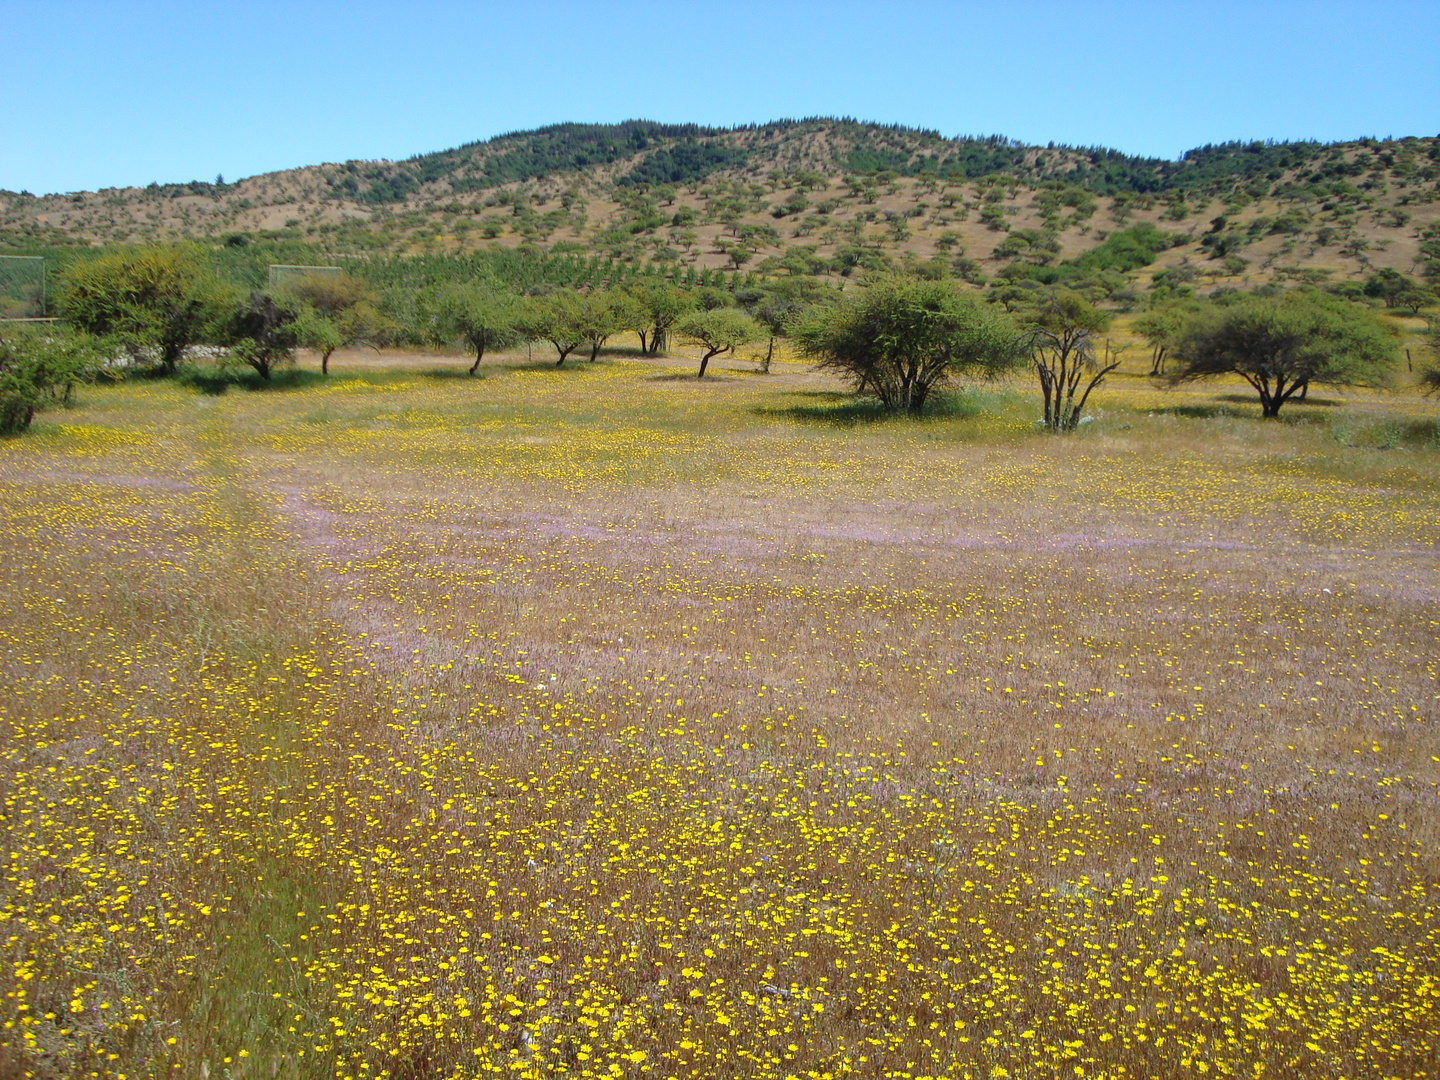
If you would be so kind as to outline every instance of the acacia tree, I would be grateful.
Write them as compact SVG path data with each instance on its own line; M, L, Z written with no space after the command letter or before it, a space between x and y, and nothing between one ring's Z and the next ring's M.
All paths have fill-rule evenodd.
M1177 304L1163 304L1155 307L1136 318L1132 325L1132 329L1146 339L1152 347L1150 376L1162 376L1168 355L1184 326L1188 312Z
M629 297L613 291L595 291L581 297L580 302L578 327L590 349L589 361L596 361L599 352L611 336L636 322L633 304Z
M642 282L629 286L626 291L633 300L634 327L640 338L642 352L655 357L665 348L669 331L680 317L693 308L694 300L688 293L661 282Z
M36 412L48 404L69 400L76 384L93 378L100 369L100 350L96 341L87 335L74 333L63 327L46 326L42 329L25 326L9 327L0 324L0 434L13 434L29 428Z
M323 374L327 374L331 356L337 349L363 345L376 346L395 330L395 325L380 312L377 297L365 283L347 274L329 275L314 274L300 278L286 286L283 295L297 304L297 331L299 344L320 354Z
M727 257L732 268L737 271L743 268L744 264L752 260L756 251L748 243L742 242L721 245L721 250Z
M300 308L297 314L296 329L299 345L320 354L322 362L322 374L327 374L331 356L337 349L360 346L376 348L397 329L395 324L372 305L363 302L341 310L333 316L328 316L308 306Z
M1367 279L1363 287L1364 296L1382 301L1387 308L1401 307L1409 309L1413 315L1419 316L1421 308L1436 303L1438 297L1434 291L1390 268L1382 268Z
M328 365L332 354L346 343L335 320L307 307L297 315L296 326L297 341L300 347L319 353L322 361L322 374L328 375Z
M884 277L834 301L815 306L797 322L793 334L803 354L817 360L821 368L835 371L850 381L856 391L873 393L887 411L920 412L934 388L961 375L992 377L1012 368L1019 358L1017 329L1007 317L949 280L932 281L897 275Z
M578 295L566 289L545 296L535 297L530 300L520 322L522 329L528 336L547 340L556 348L558 356L556 366L561 367L569 355L587 340L584 308Z
M675 332L683 343L701 348L703 352L697 376L704 377L710 360L717 355L734 350L759 338L763 330L750 316L735 308L718 307L713 309L694 311L681 318L675 325Z
M1043 425L1049 431L1059 433L1074 431L1078 426L1088 397L1120 363L1118 357L1107 350L1102 360L1096 353L1097 337L1108 328L1109 318L1078 294L1069 290L1055 290L1047 294L1037 307L1028 310L1022 317L1027 326L1031 363L1041 387L1043 402Z
M148 353L155 356L164 374L173 374L189 347L213 338L229 302L228 294L189 248L141 248L70 265L62 279L58 310L63 321L91 335L112 337L137 357Z
M1178 382L1232 374L1240 375L1257 391L1265 418L1275 418L1286 401L1305 392L1311 382L1335 385L1382 385L1397 360L1396 344L1390 331L1367 309L1302 289L1279 297L1247 297L1224 305L1214 304L1198 312L1188 321L1173 351L1180 365L1171 379Z
M475 360L468 370L471 375L475 374L487 351L513 346L522 340L524 318L514 298L507 293L478 284L466 283L444 286L433 298L432 332L439 342L463 340L475 354Z
M231 357L252 367L264 380L269 381L276 366L293 361L295 348L301 342L295 308L266 293L256 291L251 293L232 314L227 326Z
M789 277L768 282L760 289L737 291L736 298L744 309L755 318L768 334L767 351L761 361L761 372L769 373L774 354L776 339L787 334L791 325L801 315L807 304L817 302L824 294L827 288L820 282L810 277Z

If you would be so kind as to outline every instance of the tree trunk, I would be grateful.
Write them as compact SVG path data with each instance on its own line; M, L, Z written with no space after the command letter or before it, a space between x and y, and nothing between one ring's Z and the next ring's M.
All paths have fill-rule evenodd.
M639 338L641 343L641 349L642 355L648 355L648 338L649 336L647 331L642 330L637 332Z
M762 372L769 375L774 349L775 337L772 333L769 338L767 350L762 366Z
M726 349L712 349L706 352L701 361L698 373L696 378L703 378L706 372L710 359L719 353L727 350Z
M1056 430L1056 420L1052 403L1052 378L1048 368L1040 361L1036 361L1036 370L1038 379L1041 385L1043 402L1043 424L1046 429L1052 431Z
M332 352L331 350L325 350L322 354L322 375L328 375L328 365Z
M1072 404L1066 430L1075 430L1078 426L1089 395L1094 389L1102 383L1105 377L1119 366L1119 359L1115 361L1094 374L1086 386L1078 404Z
M467 372L471 375L474 375L483 359L485 349L483 345L476 347L476 359Z

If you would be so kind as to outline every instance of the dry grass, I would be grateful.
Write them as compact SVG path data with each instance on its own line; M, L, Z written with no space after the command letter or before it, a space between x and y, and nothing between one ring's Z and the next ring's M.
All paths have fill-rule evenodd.
M689 381L682 363L494 367L479 381L452 377L453 360L347 358L334 375L264 392L138 383L100 392L1 449L6 874L0 916L9 948L0 1071L12 1076L320 1076L1083 1077L1434 1076L1440 977L1436 546L1440 459L1433 408L1405 395L1296 407L1290 423L1264 423L1226 387L1167 395L1135 376L1101 398L1102 416L1071 440L1036 436L1028 386L961 394L938 420L874 422L802 368Z

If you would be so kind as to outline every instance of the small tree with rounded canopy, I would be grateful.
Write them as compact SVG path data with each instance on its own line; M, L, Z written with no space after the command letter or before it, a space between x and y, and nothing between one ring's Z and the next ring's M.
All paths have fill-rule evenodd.
M521 325L527 336L547 340L556 348L558 356L556 366L561 367L569 355L587 340L584 308L580 297L572 291L563 290L530 299L521 320Z
M231 358L251 366L264 380L269 381L276 366L293 361L295 349L300 341L296 308L265 292L251 292L232 314L227 326Z
M1241 376L1258 392L1264 418L1275 418L1284 404L1313 382L1334 385L1382 385L1398 358L1394 336L1368 309L1303 289L1278 297L1247 297L1225 304L1212 304L1189 319L1173 351L1180 365L1172 377L1176 382L1233 374Z
M320 354L322 362L322 373L327 374L331 356L337 349L362 345L376 346L395 329L395 325L380 312L376 295L364 282L348 274L328 275L315 274L299 278L287 284L280 294L297 308L296 326L299 344Z
M329 318L334 318L342 312L359 304L377 304L378 298L365 282L347 273L327 274L313 273L294 278L286 283L281 292Z
M626 328L636 321L632 299L617 291L594 291L580 297L579 323L578 327L590 349L589 361L596 361L600 350L611 336Z
M807 277L787 277L766 282L759 288L747 288L736 293L736 300L768 333L768 342L765 355L761 360L761 371L768 374L772 363L776 338L788 334L790 326L808 305L819 301L826 294L827 288L821 281Z
M190 346L212 339L228 305L229 296L191 249L150 247L74 263L63 274L58 309L61 319L88 334L115 338L136 357L148 353L155 356L164 374L172 374Z
M443 286L433 298L433 333L440 342L462 340L474 351L476 359L469 369L470 374L474 375L487 351L511 347L523 340L522 314L514 298L505 292L479 284L464 283Z
M296 325L297 341L300 347L319 353L322 361L322 374L328 375L328 365L332 354L347 343L335 319L326 316L310 308L304 308L297 314Z
M682 317L675 325L674 329L682 343L698 347L703 350L697 377L703 377L712 357L727 352L732 352L740 346L756 340L763 334L763 330L750 316L735 308L718 307L713 309L693 311Z
M835 371L852 382L856 391L874 393L886 410L919 413L934 388L960 376L994 377L1014 367L1021 355L1017 347L1019 335L1013 323L1003 314L951 281L933 281L897 275L880 278L834 301L813 307L795 325L794 336L803 354L817 360L821 368Z
M322 361L322 374L327 374L331 356L337 349L364 345L376 348L397 329L396 325L373 306L363 302L352 307L346 308L331 317L309 307L302 307L297 314L296 327L299 346L319 353Z
M642 282L628 286L626 291L633 299L634 329L640 338L642 352L654 357L664 350L669 332L679 318L694 307L694 300L687 292L661 282Z
M1131 329L1146 339L1152 349L1152 365L1149 374L1153 376L1162 375L1168 355L1184 326L1189 313L1186 308L1174 303L1165 303L1157 305L1136 318L1132 324Z
M1434 291L1391 268L1382 268L1367 279L1362 289L1365 296L1382 301L1387 308L1401 307L1409 309L1413 315L1419 316L1421 308L1438 302Z
M93 378L100 369L100 349L94 339L63 327L4 326L0 323L0 434L14 434L29 428L36 411L51 403L68 401L75 385Z

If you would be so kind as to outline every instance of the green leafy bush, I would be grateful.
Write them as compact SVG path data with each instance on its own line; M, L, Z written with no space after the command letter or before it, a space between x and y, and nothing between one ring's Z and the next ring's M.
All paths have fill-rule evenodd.
M94 378L101 366L101 346L94 338L53 325L37 326L0 326L0 434L14 434L29 428L37 411L49 405L68 400L77 384Z

